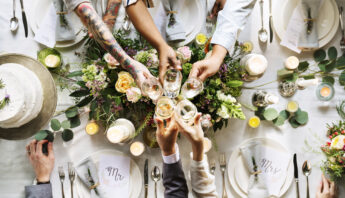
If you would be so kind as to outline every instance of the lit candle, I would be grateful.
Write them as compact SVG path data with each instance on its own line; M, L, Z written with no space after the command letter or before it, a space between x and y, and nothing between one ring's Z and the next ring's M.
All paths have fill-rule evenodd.
M206 137L205 136L203 141L204 149L204 153L207 153L212 147L212 143L210 139Z
M129 120L123 119L119 119L115 121L107 131L107 136L108 140L112 143L122 143L126 142L134 136L135 130L134 126Z
M288 57L285 61L285 67L290 70L293 70L297 68L299 64L299 60L298 58L294 56L292 56Z
M248 121L248 125L252 128L258 128L256 127L260 126L260 118L256 116L251 117Z
M332 85L327 83L322 83L318 86L317 91L317 96L320 100L327 101L331 100L333 98L334 94L334 89Z
M138 142L133 142L130 147L130 151L133 156L140 156L145 150L144 144L142 142L136 141Z
M266 71L268 64L267 60L263 55L257 54L249 54L242 58L240 64L244 66L249 75L253 76L257 76L262 74Z
M85 130L87 134L92 135L97 134L99 131L99 126L95 121L91 121L86 125Z
M288 112L293 113L297 111L299 107L298 103L295 101L289 101L286 107L286 109Z

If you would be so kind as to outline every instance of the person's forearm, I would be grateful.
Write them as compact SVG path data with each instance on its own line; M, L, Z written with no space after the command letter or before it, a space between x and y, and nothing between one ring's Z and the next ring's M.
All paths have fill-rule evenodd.
M227 53L227 49L224 47L220 45L217 44L213 46L212 51L212 56L214 56L219 59L223 61L223 60L225 57Z
M192 145L193 156L193 160L196 161L202 161L203 159L204 154L204 150L203 143L199 144L196 144Z
M107 4L106 12L105 13L103 17L103 20L110 29L111 31L114 26L119 9L121 4L121 0L109 0Z
M130 19L135 27L140 33L152 46L158 50L167 46L167 44L161 35L154 22L151 16L142 0L138 0L136 3L131 5L126 8L126 11Z
M135 79L138 77L138 73L140 72L140 68L135 67L133 63L133 59L130 58L116 41L111 32L106 25L98 15L90 3L82 3L74 10L80 18L83 23L88 29L92 34L95 40L106 50L121 64L123 68L129 71Z

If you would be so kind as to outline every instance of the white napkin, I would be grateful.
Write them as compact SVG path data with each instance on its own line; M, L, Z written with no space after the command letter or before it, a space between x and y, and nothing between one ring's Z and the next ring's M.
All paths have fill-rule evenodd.
M54 5L52 2L49 7L49 10L43 20L41 24L39 24L39 28L36 33L34 39L36 41L48 47L53 48L55 45L55 37L56 21L57 17Z
M281 189L285 182L287 175L287 169L291 159L291 157L286 153L278 151L269 147L264 146L259 142L255 141L251 142L243 148L241 148L241 152L242 156L246 159L248 165L253 164L251 161L247 161L252 159L248 158L254 155L259 168L258 168L262 173L258 176L263 176L265 184L269 197L279 197ZM252 167L248 167L250 171L253 170ZM249 186L249 192L251 191L250 184Z
M306 31L307 27L306 22L304 21L306 18L302 10L303 10L301 2L300 2L294 10L292 14L287 27L280 44L295 52L300 53L302 48L317 48L319 43L318 39L316 19L319 8L322 0L315 0L315 1L318 5L318 10L315 6L312 10L316 9L317 11L311 11L312 17L315 17L313 24L312 34L307 35ZM312 1L314 2L314 0L311 0Z
M298 6L298 8L302 14L305 25L303 27L299 37L299 43L298 48L303 48L314 49L319 47L318 35L317 28L316 20L318 16L318 14L322 0L301 0L300 2L300 6ZM310 15L312 20L312 26L311 31L308 35L307 30L307 23L304 19L308 19L308 10L310 10Z
M66 7L62 0L53 0L54 5L56 13L62 12L66 12L66 14L61 15L57 15L56 21L56 25L55 34L56 36L55 40L58 41L70 41L75 39L76 37L75 32L73 28L70 23L70 15L67 14L67 11L68 12Z
M259 163L262 157L261 158L262 155L261 142L257 141L253 141L242 147L240 149L241 153L246 163L248 170L251 174L250 175L248 189L248 198L267 198L268 194L266 186L265 178L262 173L257 174L253 174L253 173L261 170L259 166ZM256 167L257 166L255 171L254 164L254 160L255 160Z
M182 21L180 17L181 5L182 1L174 0L162 0L162 3L168 17L166 18L168 19L166 25L166 37L167 41L182 41L186 39L186 35Z

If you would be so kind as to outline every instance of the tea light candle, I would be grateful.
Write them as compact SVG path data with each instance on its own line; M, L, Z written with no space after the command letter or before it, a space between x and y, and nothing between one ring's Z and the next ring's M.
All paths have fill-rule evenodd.
M322 83L318 86L316 94L318 98L323 101L328 101L332 99L334 95L334 89L332 85L328 83Z
M285 67L290 70L293 70L297 68L299 64L299 60L298 58L294 56L292 56L288 57L285 61Z
M129 120L123 119L117 119L107 131L107 136L108 140L112 143L122 143L126 142L131 138L132 138L135 132L135 130L134 126Z
M212 147L212 143L210 139L206 137L205 136L203 141L204 149L204 153L207 153Z
M291 113L293 113L297 111L299 107L298 103L295 101L289 101L287 105L286 110Z
M130 151L133 156L139 156L145 151L145 147L143 143L138 141L134 142L133 142L130 147Z
M86 125L85 130L88 135L93 135L98 133L99 131L99 126L95 121L91 121Z
M257 54L248 54L241 60L240 64L244 66L249 75L253 76L257 76L262 74L266 71L268 64L267 60L263 55Z
M248 125L252 128L256 128L260 126L260 118L256 116L251 117L248 121Z

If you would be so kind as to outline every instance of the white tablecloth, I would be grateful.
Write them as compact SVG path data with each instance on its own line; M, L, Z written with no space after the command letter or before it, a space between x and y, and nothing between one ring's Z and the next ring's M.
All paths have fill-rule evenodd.
M306 126L294 129L288 124L283 129L279 129L264 121L258 129L250 129L245 121L231 119L228 127L216 133L216 138L220 152L226 152L228 160L231 153L243 140L254 137L268 137L276 140L289 149L291 153L297 153L300 168L304 160L310 160L314 166L310 179L310 191L313 198L318 184L319 184L321 172L319 167L324 155L307 151L306 140L316 148L320 145L314 141L319 137L325 141L326 124L339 119L335 109L335 102L345 98L344 91L336 81L335 89L337 94L330 104L329 108L323 108L322 103L318 101L315 95L315 86L296 93L291 99L299 102L301 108L309 113L310 120ZM0 140L0 197L9 198L15 198L24 197L24 186L30 184L34 178L34 173L25 155L25 146L31 138L26 140L14 141ZM113 148L128 153L128 146L118 146L108 143L102 133L92 137L85 134L83 127L87 120L84 116L81 126L75 130L75 137L71 143L62 143L61 137L57 136L54 145L56 160L56 166L65 164L69 161L77 162L87 155L103 148ZM9 20L12 16L12 0L1 0L0 5L0 47L0 52L22 53L36 58L36 54L40 47L33 39L33 34L30 29L28 38L24 38L24 31L21 19L19 1L17 1L17 16L20 22L18 32L13 35L9 29ZM259 10L257 4L245 29L240 36L240 41L251 40L254 44L254 52L263 54L267 57L269 64L268 70L261 79L249 84L248 86L261 84L275 79L277 70L282 68L286 57L296 54L280 46L276 34L273 42L266 47L258 45L257 32L259 28ZM144 160L149 157L149 167L156 165L162 168L162 161L159 149L150 149L143 155L135 160L143 173ZM182 138L178 141L180 148L185 174L188 175L190 159L189 154L191 148L186 139ZM82 45L77 45L68 49L62 50L64 62L81 62L73 53L81 49ZM59 92L58 109L64 109L74 103L68 96L68 92ZM55 197L59 197L60 187L55 169L52 179ZM254 90L244 90L240 100L245 103L251 104L251 96ZM300 170L300 185L301 197L306 196L306 181ZM327 47L334 45L339 49L340 30ZM218 192L221 196L221 176L218 166L216 172ZM278 95L277 84L272 84L265 87L268 91ZM284 197L295 198L295 185L293 184ZM282 110L288 100L280 96L280 103L276 106L278 110ZM231 197L238 197L227 180L227 190ZM312 53L305 53L296 56L302 59L312 59ZM150 179L149 188L149 198L154 196L154 185ZM213 150L208 153L209 160L217 159L218 154ZM161 180L158 185L159 198L163 196L163 186ZM24 4L28 14L29 8L34 0L25 0ZM245 113L249 118L253 113L245 109ZM342 186L340 198L345 196L344 188ZM268 28L267 19L264 25ZM140 197L145 197L143 191ZM69 186L65 182L67 191ZM265 18L269 18L266 13Z

